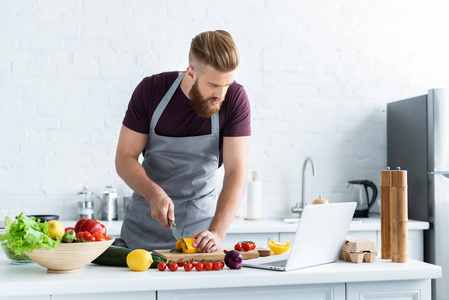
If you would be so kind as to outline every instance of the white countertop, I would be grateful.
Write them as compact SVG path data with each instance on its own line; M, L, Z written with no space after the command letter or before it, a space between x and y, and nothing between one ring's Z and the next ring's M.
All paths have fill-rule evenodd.
M228 233L276 233L281 232L286 233L291 232L295 232L298 225L298 223L287 223L279 219L267 219L254 221L250 221L241 219L237 219L231 223ZM360 218L354 219L350 226L349 231L380 231L380 219L379 215L372 215L368 218ZM115 236L119 236L121 228L122 221L103 221L99 221L106 226L108 235ZM408 225L409 230L425 230L429 229L429 223L421 221L409 220ZM61 220L61 221L65 227L76 225L77 220Z
M123 292L142 291L198 289L206 288L224 288L270 286L332 283L407 280L438 278L442 276L441 267L413 260L406 263L394 263L390 261L377 259L375 263L367 263L357 264L341 261L334 263L288 272L271 271L246 268L239 270L231 270L226 267L219 271L197 271L185 272L182 268L175 272L167 271L161 272L156 269L152 269L142 272L134 272L127 268L108 267L89 264L81 268L80 272L65 274L48 274L46 269L36 264L12 265L5 257L0 255L0 290L2 296L25 295L40 295L78 293Z

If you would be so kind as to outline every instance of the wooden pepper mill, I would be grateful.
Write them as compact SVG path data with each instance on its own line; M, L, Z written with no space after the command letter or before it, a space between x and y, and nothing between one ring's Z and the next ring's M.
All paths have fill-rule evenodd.
M391 187L391 172L388 166L387 169L380 172L381 211L380 217L381 219L381 259L391 259L391 228L392 224L391 211L390 191Z
M392 221L391 225L391 256L392 262L403 263L407 262L408 258L408 224L407 201L407 171L401 170L399 166L396 171L391 171L391 186L390 190L391 212Z

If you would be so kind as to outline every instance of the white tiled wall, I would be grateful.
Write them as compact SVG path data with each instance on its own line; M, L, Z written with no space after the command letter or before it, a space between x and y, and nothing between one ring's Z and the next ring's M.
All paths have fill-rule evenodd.
M430 88L449 86L449 67L447 33L448 6L445 1L429 0L366 1L304 0L269 1L255 0L242 1L232 0L172 1L2 0L0 4L0 216L25 211L32 213L55 213L66 219L76 217L76 193L85 185L100 194L104 185L114 184L121 195L130 194L129 190L115 173L114 158L119 129L132 91L143 77L161 71L186 69L190 39L200 31L225 29L232 33L240 50L241 62L236 79L246 87L252 106L253 131L250 170L258 170L263 186L263 216L285 216L300 197L301 168L306 155L313 158L317 171L315 178L307 168L306 200L311 201L319 194L331 201L344 201L347 179L369 179L379 183L379 171L386 165L386 102L423 94ZM239 211L240 216L247 214L245 198Z

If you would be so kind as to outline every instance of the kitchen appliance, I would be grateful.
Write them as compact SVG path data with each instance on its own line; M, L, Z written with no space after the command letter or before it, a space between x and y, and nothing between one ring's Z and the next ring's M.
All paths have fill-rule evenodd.
M408 215L409 219L428 221L430 225L430 229L424 232L424 253L425 261L441 266L443 274L442 279L432 280L433 299L449 299L449 285L444 283L449 277L449 243L447 243L447 234L449 227L449 89L430 89L427 94L399 101L392 102L387 104L387 164L393 169L399 166L403 169L408 170Z
M117 193L114 187L112 186L106 186L103 193L102 197L101 212L101 219L110 221L112 220L116 220L118 219L117 208Z
M79 198L78 207L77 211L79 219L86 218L91 219L95 219L94 200L95 202L96 197L93 193L93 192L88 189L87 186L83 186L83 189L79 192L77 194Z
M365 218L369 217L369 211L374 204L377 198L378 191L376 185L372 181L366 180L352 180L348 182L348 191L349 195L348 200L352 202L356 202L357 206L354 213L354 217L359 218ZM369 189L371 189L371 198L369 195Z

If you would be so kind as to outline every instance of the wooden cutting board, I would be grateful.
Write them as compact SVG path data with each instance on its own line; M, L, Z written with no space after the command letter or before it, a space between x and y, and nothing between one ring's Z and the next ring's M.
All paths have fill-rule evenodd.
M234 249L232 248L221 248L215 252L211 253L197 253L187 254L176 252L172 252L168 249L162 250L153 250L152 253L160 256L165 257L169 260L173 260L176 261L180 259L187 260L223 260L225 256L224 249L229 251ZM266 256L271 255L271 251L269 249L261 248L256 248L255 250L247 251L241 251L242 259L250 259L257 258L260 256Z

